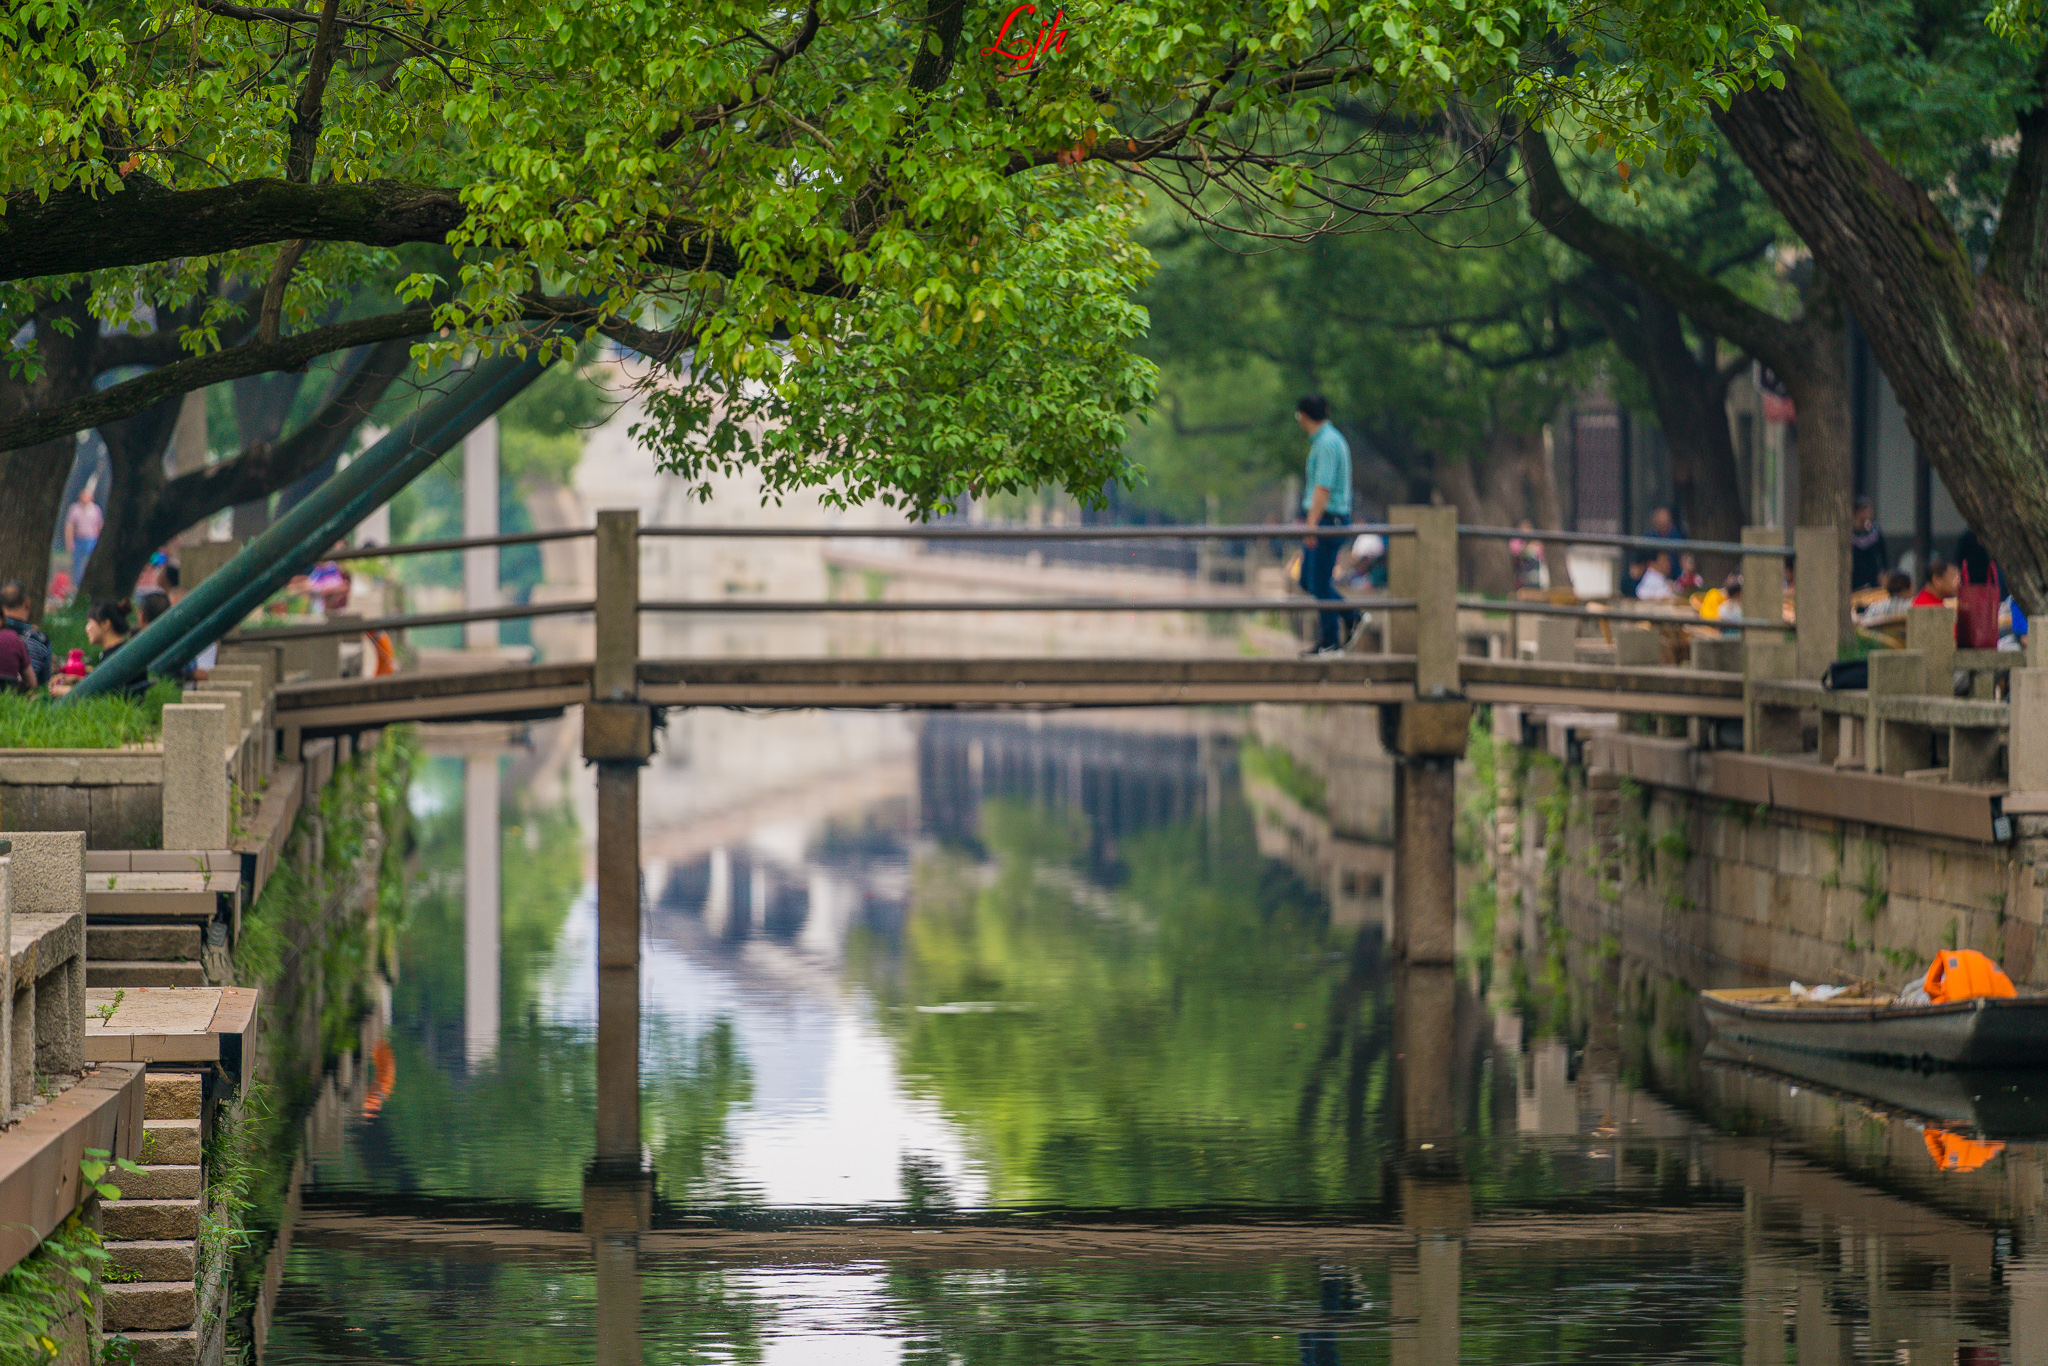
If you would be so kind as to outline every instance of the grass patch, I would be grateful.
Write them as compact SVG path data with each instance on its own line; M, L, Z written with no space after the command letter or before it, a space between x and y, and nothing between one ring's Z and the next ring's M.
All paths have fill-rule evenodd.
M160 680L143 697L105 696L82 699L59 706L46 697L9 692L0 693L0 748L111 749L156 740L160 734L162 707L179 701L183 693L175 681Z

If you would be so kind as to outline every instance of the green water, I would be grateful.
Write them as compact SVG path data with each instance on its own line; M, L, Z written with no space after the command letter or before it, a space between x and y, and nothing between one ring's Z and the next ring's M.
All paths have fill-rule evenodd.
M2014 1141L1973 1173L1934 1172L1917 1127L1784 1080L1709 1065L1678 967L1622 960L1551 916L1527 947L1469 939L1456 971L1400 972L1386 962L1378 924L1332 924L1326 827L1292 843L1243 791L1234 738L971 718L840 718L827 736L854 757L789 788L710 757L757 748L764 768L820 740L780 719L718 715L669 740L688 756L648 769L643 1081L646 1174L593 1173L593 895L583 876L588 776L543 758L548 738L490 761L500 799L495 840L464 839L477 759L429 759L415 780L416 870L375 1066L351 1058L336 1121L308 1143L289 1247L263 1359L274 1362L1423 1363L2048 1362L2048 1286L2031 1249L2043 1183L2033 1147ZM496 1011L483 1010L467 858L487 846L500 860Z

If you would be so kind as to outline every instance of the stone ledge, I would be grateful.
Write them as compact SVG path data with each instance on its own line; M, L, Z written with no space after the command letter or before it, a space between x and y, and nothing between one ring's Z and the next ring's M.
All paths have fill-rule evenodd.
M128 1064L105 1064L86 1074L78 1083L0 1135L0 1267L12 1268L77 1207L81 1195L79 1165L88 1147L132 1159L139 1154L143 1135L145 1098L142 1067Z

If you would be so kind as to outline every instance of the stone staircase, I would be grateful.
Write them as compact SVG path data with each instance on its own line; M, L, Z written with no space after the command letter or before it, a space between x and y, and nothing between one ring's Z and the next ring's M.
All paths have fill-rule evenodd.
M87 984L91 987L195 987L206 985L202 959L203 929L198 924L143 923L99 923L87 922Z
M240 856L232 851L91 851L86 852L86 887L88 987L193 987L206 985L202 943L211 923L230 924L239 902Z
M204 1293L198 1282L197 1249L204 1190L201 1162L201 1118L204 1090L200 1072L151 1069L147 1075L143 1175L118 1174L122 1198L102 1205L102 1227L111 1270L102 1285L102 1330L107 1337L124 1336L132 1346L133 1366L200 1366L204 1348L198 1310Z

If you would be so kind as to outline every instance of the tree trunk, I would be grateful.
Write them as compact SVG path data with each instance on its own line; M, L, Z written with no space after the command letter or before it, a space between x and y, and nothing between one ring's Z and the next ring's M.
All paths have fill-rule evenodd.
M20 581L30 593L32 618L40 620L46 589L50 581L52 532L61 513L64 489L77 452L77 438L67 436L36 446L0 453L0 488L4 488L13 515L0 518L0 582Z
M1818 63L1802 48L1787 60L1784 87L1744 92L1715 120L1818 261L1860 323L1905 412L1910 433L2003 569L2007 585L2031 614L2048 608L2048 300L2048 107L2039 102L2019 119L2020 151L1984 271L1978 275L1963 244L1928 196L1893 169L1860 130ZM1790 374L1785 376L1800 407L1801 518L1847 517L1847 499L1807 498L1805 477L1816 427ZM2035 72L2036 96L2048 85L2048 52ZM1831 440L1832 411L1818 412L1819 437Z
M173 398L99 430L108 450L112 485L101 497L108 514L102 538L80 591L92 601L127 598L150 556L168 537L156 540L147 515L166 483L165 460L179 420L182 401Z
M1550 471L1542 432L1496 431L1491 440L1491 449L1483 465L1470 459L1440 461L1436 470L1438 490L1458 508L1460 524L1510 527L1528 513L1533 488ZM1460 539L1460 580L1469 590L1484 596L1511 597L1517 585L1514 560L1504 540ZM1550 493L1554 515L1555 488L1553 475Z

